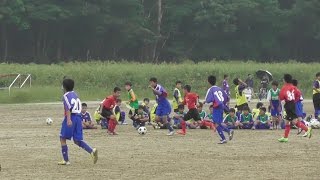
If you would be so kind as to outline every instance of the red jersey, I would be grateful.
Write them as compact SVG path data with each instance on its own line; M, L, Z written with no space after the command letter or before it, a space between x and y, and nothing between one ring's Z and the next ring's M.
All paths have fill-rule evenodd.
M281 90L280 91L279 98L282 102L283 99L285 102L289 102L292 101L296 102L300 99L301 95L301 94L300 90L296 89L298 88L294 86L290 83L285 83Z
M103 102L103 107L108 110L112 110L115 106L116 104L116 98L112 95L111 95L107 97L106 98Z
M196 107L197 102L198 98L198 95L195 93L189 92L191 93L187 93L184 97L184 99L183 104L186 105L187 105L188 109L195 109Z

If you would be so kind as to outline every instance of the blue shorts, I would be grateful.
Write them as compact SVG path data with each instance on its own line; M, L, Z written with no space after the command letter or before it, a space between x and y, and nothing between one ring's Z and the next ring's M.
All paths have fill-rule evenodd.
M296 104L296 113L298 117L303 117L304 116L303 113L303 105L301 101L297 101L299 102L296 102L295 106Z
M253 124L243 124L242 129L251 129L253 126Z
M79 141L83 140L83 135L82 120L80 115L76 115L72 114L71 117L72 125L71 127L67 126L67 121L66 116L64 119L62 123L61 131L60 134L60 138L62 138L66 139L71 140L72 137L73 139L74 140Z
M213 110L212 117L212 121L217 124L221 124L223 122L223 118L224 108L214 108Z
M271 109L271 116L275 117L276 116L280 116L281 114L281 108L279 112L278 108L280 104L280 102L278 101L272 101L272 105L274 108L275 109Z
M161 106L159 104L156 110L156 115L161 117L162 116L168 116L171 112L171 107L169 106Z
M256 129L270 129L270 126L267 124L259 123L261 124L256 125Z

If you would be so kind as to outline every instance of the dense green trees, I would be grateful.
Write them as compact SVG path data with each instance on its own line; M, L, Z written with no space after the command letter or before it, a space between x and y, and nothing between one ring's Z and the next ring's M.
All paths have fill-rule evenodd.
M320 57L320 0L315 0L0 0L0 61L51 63L71 60L110 59L123 59L141 61L177 61L183 59L191 59L195 61L216 59L250 59L274 61L278 59L297 59L305 61L312 61Z

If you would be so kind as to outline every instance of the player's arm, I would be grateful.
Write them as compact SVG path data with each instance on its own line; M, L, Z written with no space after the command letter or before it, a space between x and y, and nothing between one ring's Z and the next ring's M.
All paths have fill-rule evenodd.
M131 97L130 102L132 102L136 101L136 96L134 92L133 91L132 89L130 92Z
M179 104L179 95L178 90L174 90L174 97L177 103L178 102Z
M247 84L240 79L238 79L241 86L242 85L245 87L247 87Z
M212 88L208 89L205 97L205 102L204 100L203 104L207 104L205 103L209 104L213 102L214 98L213 96L214 96L212 92L211 93L211 89Z
M149 86L155 94L160 96L161 95L162 95L161 87L160 90L157 90L153 87Z

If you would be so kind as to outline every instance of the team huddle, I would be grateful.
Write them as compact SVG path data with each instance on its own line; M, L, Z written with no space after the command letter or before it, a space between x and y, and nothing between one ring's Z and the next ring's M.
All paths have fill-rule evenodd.
M217 132L220 138L219 144L224 144L228 142L223 132L228 133L228 141L232 140L234 135L233 129L258 129L262 128L275 129L280 129L282 120L282 106L281 102L285 102L284 107L285 113L284 136L277 140L280 142L288 142L288 137L292 124L305 132L304 136L311 138L312 134L312 128L305 125L302 120L304 115L301 101L303 100L301 92L297 87L298 83L290 74L285 74L283 78L284 84L280 91L277 81L272 82L272 87L268 93L268 99L270 103L269 109L270 115L262 103L258 103L256 108L251 111L248 105L247 100L243 92L246 87L246 83L237 78L233 80L235 86L236 98L236 108L229 108L230 93L226 75L222 87L216 86L217 80L215 76L210 76L206 79L210 87L207 91L203 102L200 102L199 95L191 90L191 85L183 85L184 97L183 99L180 91L181 85L180 81L176 81L176 87L173 94L173 101L172 108L168 98L168 94L165 88L159 84L156 78L150 78L149 83L149 87L155 96L156 100L156 107L151 111L147 108L146 104L140 104L133 90L130 82L125 83L125 88L128 93L129 118L133 121L133 126L136 128L142 127L149 123L156 127L168 129L168 136L173 136L175 133L174 129L178 129L177 134L185 136L187 133L187 128L209 128ZM73 138L74 143L88 152L92 157L94 164L98 161L98 152L96 148L91 148L87 143L83 141L83 128L96 128L92 122L85 120L91 117L86 112L87 105L81 102L77 94L73 90L75 82L71 79L65 78L62 83L64 92L63 99L65 113L65 117L63 121L60 136L61 148L63 159L58 165L69 165L68 148L65 140ZM107 131L109 135L117 135L116 127L119 122L125 123L125 115L120 108L121 102L120 98L121 92L121 88L115 87L112 95L106 97L101 103L94 116L98 120L102 127L106 127ZM210 113L208 114L202 110L203 104L209 104ZM314 89L314 94L320 94L320 83ZM173 108L173 120L172 122L170 116ZM185 113L185 105L188 109ZM155 122L149 122L152 118ZM144 99L145 102L150 100ZM315 112L319 114L319 110Z

